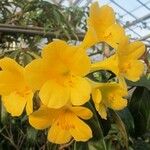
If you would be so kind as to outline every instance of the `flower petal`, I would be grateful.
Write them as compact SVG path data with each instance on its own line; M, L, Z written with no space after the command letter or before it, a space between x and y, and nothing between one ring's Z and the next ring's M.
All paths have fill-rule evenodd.
M92 96L94 103L100 104L99 103L101 102L102 98L101 91L99 89L95 88L92 90Z
M26 97L23 97L18 94L15 92L11 93L10 95L6 96L2 96L2 100L6 109L9 113L11 113L12 116L20 116L22 114L25 107L26 103L27 102Z
M0 59L0 67L1 69L7 71L20 73L18 72L22 73L24 71L23 67L18 64L15 60L7 57L6 57L2 59Z
M116 74L116 77L119 73L118 63L118 59L117 55L114 55L110 57L105 59L105 60L94 63L91 65L91 72L99 70L107 70L111 71Z
M42 57L43 55L43 60L48 64L52 66L56 65L57 63L57 67L52 67L51 70L53 70L56 74L56 72L60 74L65 74L63 73L67 72L71 71L73 74L78 75L84 76L85 75L89 72L90 68L90 59L87 55L84 49L83 49L79 46L75 46L69 45L65 42L60 40L56 40L46 46L43 50Z
M106 5L105 5L101 7L99 7L98 2L96 2L92 4L90 8L89 17L88 23L89 27L91 25L95 27L95 29L96 29L100 32L101 32L105 31L108 27L115 23L115 14L112 8Z
M118 96L119 97L115 97L117 98L115 99L111 102L111 106L110 107L115 110L120 110L126 107L127 105L127 100L123 98L121 98Z
M144 43L140 41L135 41L137 42L134 42L130 44L129 45L129 51L128 49L129 53L129 57L131 58L138 59L143 55L145 51L145 47Z
M74 127L75 128L70 128L70 130L69 130L71 135L75 138L76 141L85 141L89 140L92 136L92 132L89 126L76 116L74 115L72 115L69 119L69 120L72 124Z
M127 36L122 36L120 39L120 40L117 50L116 48L116 53L119 55L121 60L122 60L122 56L125 56L129 54L128 51L130 41L129 43L129 37Z
M27 101L26 105L26 109L27 115L31 114L33 111L33 93L32 92L30 93L26 96Z
M120 42L121 37L124 36L125 36L125 32L123 28L124 27L122 27L118 24L114 24L110 26L106 31L104 36L102 40L107 43L112 47L116 49L117 49L118 45Z
M22 90L20 89L25 86L24 85L22 82L23 78L20 77L20 75L12 72L6 71L0 71L0 94L3 95L7 95L16 90Z
M57 40L59 39L55 40L52 42L48 44L43 48L42 53L42 58L47 59L47 61L56 60L56 56L57 57L61 56L59 55L61 51L65 50L68 46L66 42L62 40Z
M37 59L34 60L25 67L25 75L30 86L35 90L39 90L41 87L46 81L47 80L49 79L48 69L49 67L45 64L43 62L41 58Z
M72 68L71 66L70 68L70 64L74 63L72 59L73 59L74 54L75 54L78 47L77 46L73 46L69 45L64 41L60 40L54 40L54 41L45 46L42 53L43 58L42 59L45 64L46 67L47 65L47 73L48 71L50 72L49 76L53 78L57 78L57 76L63 76L69 73ZM57 67L54 67L55 66Z
M130 64L130 69L127 70L125 74L124 72L124 76L129 80L133 81L134 82L140 79L140 78L144 72L144 63L143 62L138 60L133 60L135 61L131 61Z
M126 90L126 94L124 95L128 95L127 83L126 82L124 77L123 76L119 76L118 78L119 84L124 90L125 92Z
M101 103L99 105L97 104L96 108L98 112L101 117L101 118L106 119L107 119L107 109L105 105Z
M84 107L80 106L82 107L72 107L71 110L79 117L83 119L87 119L86 120L91 118L93 114L92 113L88 108Z
M85 50L79 47L80 48L75 47L71 47L74 48L76 50L74 54L71 56L70 55L71 59L71 62L68 64L72 74L75 75L80 76L84 76L88 74L90 70L91 64L90 59L87 55ZM71 50L71 48L68 49Z
M95 44L99 41L97 35L97 34L94 28L93 27L89 27L86 33L83 41L80 46L84 48L85 49L89 48Z
M91 87L89 83L85 78L78 77L74 77L72 78L71 91L71 99L70 99L73 105L81 105L85 103L90 99Z
M69 98L69 88L66 86L60 84L55 81L50 80L46 82L42 87L39 93L39 97L40 97L43 104L50 108L59 108L63 106L68 102Z
M54 123L49 130L48 135L48 140L53 143L60 144L64 144L70 141L71 137L72 137L68 130L67 130L60 128L61 127L56 124L58 123Z
M22 90L24 87L25 82L24 81L24 68L21 66L16 62L12 59L8 58L4 58L0 60L0 67L2 70L0 72L0 94L3 95L7 95L16 90Z
M103 98L105 97L106 100L106 98L109 94L113 94L117 93L117 95L119 95L123 97L124 96L126 96L127 92L126 94L126 90L122 87L123 86L115 82L110 82L112 83L99 83L99 87Z
M54 109L50 109L45 106L41 106L38 110L34 112L30 115L29 116L29 122L34 128L39 129L45 129L49 127L50 127L50 126L53 122L56 117L57 117L58 113L58 111Z

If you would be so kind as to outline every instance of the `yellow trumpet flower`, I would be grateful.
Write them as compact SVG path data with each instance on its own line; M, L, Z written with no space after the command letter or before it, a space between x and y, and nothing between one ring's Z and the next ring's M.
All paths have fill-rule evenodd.
M134 42L130 43L127 37L122 37L119 44L115 54L108 58L102 61L97 62L93 64L92 63L91 71L100 70L109 70L113 72L118 77L121 79L125 78L134 82L135 81L139 80L144 71L144 63L140 60L139 59L143 54L145 51L145 47L143 43L139 41Z
M87 21L88 29L84 39L81 45L82 46L85 48L88 48L99 42L105 42L114 48L117 48L119 42L121 37L125 35L124 29L117 23L115 18L115 14L112 8L106 5L99 7L98 2L96 2L91 5L89 13L89 17Z
M41 106L40 109L32 113L29 117L29 123L34 127L37 129L41 129L50 128L48 132L48 140L51 142L58 144L62 144L66 143L70 141L72 137L77 141L85 141L89 140L92 136L92 132L89 126L80 119L84 119L86 120L91 118L92 116L92 112L88 109L84 107L79 107L65 106L59 109L52 109L45 106Z
M92 96L95 106L96 109L100 115L103 119L107 119L107 108L110 108L116 110L120 110L127 106L127 100L123 98L123 97L127 95L127 93L126 91L120 84L116 83L97 83L93 84L92 82L93 85Z
M27 114L28 114L32 113L33 109L33 100L32 102L33 93L27 83L25 79L25 74L24 68L12 59L6 57L0 60L0 69L1 67L0 76L0 95L2 95L2 101L8 112L11 113L12 116L17 116L21 115L25 107L26 109Z
M40 90L39 95L43 104L51 108L59 108L67 104L67 103L71 103L74 105L81 105L88 101L90 97L91 89L90 85L86 79L84 77L90 70L90 60L85 51L85 50L77 46L73 46L69 45L65 42L60 40L56 40L45 46L42 52L42 58L36 59L26 66L26 75L30 85L31 85L34 90Z

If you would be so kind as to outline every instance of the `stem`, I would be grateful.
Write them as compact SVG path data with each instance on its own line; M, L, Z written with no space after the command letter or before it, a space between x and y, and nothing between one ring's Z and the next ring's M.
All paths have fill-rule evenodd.
M104 140L103 132L101 126L99 122L99 120L96 114L97 114L96 110L95 109L91 103L89 101L88 103L93 113L99 128L100 134L101 132L101 137L100 138L102 139L103 147L104 149L102 150L107 150L106 144Z

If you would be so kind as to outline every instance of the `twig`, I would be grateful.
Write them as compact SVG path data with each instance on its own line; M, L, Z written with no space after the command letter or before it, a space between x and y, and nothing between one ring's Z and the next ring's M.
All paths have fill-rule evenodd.
M19 150L18 146L17 146L11 138L6 136L5 134L1 133L2 136L9 141L16 150Z
M69 143L62 145L59 147L59 150L64 150L64 148L66 148L70 146L74 141L74 139L72 139Z

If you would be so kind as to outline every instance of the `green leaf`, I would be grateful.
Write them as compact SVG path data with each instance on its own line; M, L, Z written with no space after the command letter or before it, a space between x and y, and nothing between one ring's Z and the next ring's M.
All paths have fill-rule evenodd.
M0 124L1 122L4 126L5 125L9 123L9 116L7 111L6 110L6 109L3 104L1 100L0 105Z
M150 150L150 143L146 143L146 142L140 139L136 141L134 145L134 150Z
M104 150L103 143L103 139L101 139L94 141L92 140L87 143L88 145L89 150ZM105 149L107 149L106 146Z
M20 55L21 50L20 52L20 50L16 50L12 52L9 54L9 56L10 58L17 59L18 55Z
M87 142L75 142L73 146L73 150L101 150L106 150L106 148L104 149L103 144L102 138L100 141L100 139L98 140L91 140Z
M35 59L37 59L41 57L37 54L31 51L27 51L28 54Z
M88 150L88 144L83 142L75 142L73 146L73 149L71 150Z
M124 144L126 147L127 150L128 148L128 137L125 126L124 122L122 121L120 117L117 113L118 112L116 112L112 110L110 110L110 112L114 121L118 128L122 136Z
M37 130L32 127L28 127L27 130L27 139L28 143L35 144L37 142L37 138L38 130Z
M33 60L33 57L30 57L32 56L27 53L24 53L23 56L23 62L24 66L25 66Z
M125 125L126 129L130 135L133 135L134 133L135 125L134 124L134 120L132 115L129 109L128 108L127 106L126 108L122 110L117 112L118 114L121 118Z
M53 144L55 143L48 142L47 147L48 150L59 150L58 146L59 148L59 145L57 144Z
M136 82L131 82L133 81L125 80L127 81L127 85L132 86L136 86L145 87L150 90L150 79L145 76L143 76L143 78L142 76L140 80Z
M135 129L135 136L139 136L143 135L146 131L150 129L150 90L146 89L148 88L141 87L137 87L134 92L132 96L131 100L129 104L129 108L131 112L134 119Z

